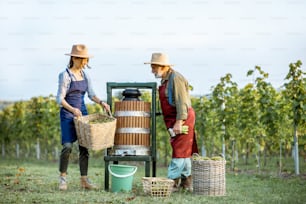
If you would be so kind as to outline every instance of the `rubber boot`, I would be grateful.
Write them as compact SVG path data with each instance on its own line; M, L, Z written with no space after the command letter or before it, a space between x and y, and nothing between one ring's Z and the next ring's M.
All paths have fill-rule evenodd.
M92 190L97 189L97 186L96 186L90 182L87 176L81 176L81 187L88 190Z
M178 192L179 190L180 184L179 186L180 180L180 178L176 178L178 179L172 179L174 180L174 184L173 187L172 192Z
M183 178L182 179L181 186L183 189L188 191L191 192L193 191L193 188L192 177L190 174L190 176Z

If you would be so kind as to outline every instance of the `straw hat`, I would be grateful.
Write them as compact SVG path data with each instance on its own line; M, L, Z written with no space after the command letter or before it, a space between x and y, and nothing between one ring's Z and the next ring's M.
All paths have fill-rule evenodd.
M146 62L143 64L153 64L165 66L173 66L173 65L169 63L168 56L167 54L161 53L153 53L152 55L151 62Z
M73 45L72 48L71 53L69 53L65 54L65 55L77 57L84 58L90 58L94 56L88 54L88 50L86 46L82 44L75 44L77 45Z

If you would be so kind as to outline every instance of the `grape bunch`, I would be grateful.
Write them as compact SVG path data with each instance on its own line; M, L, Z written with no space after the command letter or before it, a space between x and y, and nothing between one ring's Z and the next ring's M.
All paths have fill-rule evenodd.
M193 156L192 159L196 161L202 161L207 160L220 161L224 160L224 158L220 156L208 157L197 156Z

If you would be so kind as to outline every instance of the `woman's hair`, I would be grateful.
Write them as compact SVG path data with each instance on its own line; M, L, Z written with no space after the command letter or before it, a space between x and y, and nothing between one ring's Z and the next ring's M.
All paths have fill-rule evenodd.
M69 69L73 67L73 61L71 56L69 62L67 66Z
M69 69L73 67L73 59L72 61L73 56L71 56L69 62L67 66ZM88 65L89 59L88 57L86 67L88 68L92 68Z

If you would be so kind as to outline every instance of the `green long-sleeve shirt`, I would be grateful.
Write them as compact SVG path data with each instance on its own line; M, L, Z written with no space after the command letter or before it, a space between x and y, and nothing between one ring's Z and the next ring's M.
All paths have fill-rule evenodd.
M165 79L162 79L161 84L165 83L169 78L171 73L174 72L172 95L173 104L176 108L177 114L176 119L179 120L186 120L187 118L188 112L188 108L191 107L191 102L189 92L189 86L188 82L179 72L172 70L173 71L169 71ZM167 99L168 97L168 87L169 83L168 81L165 92Z

